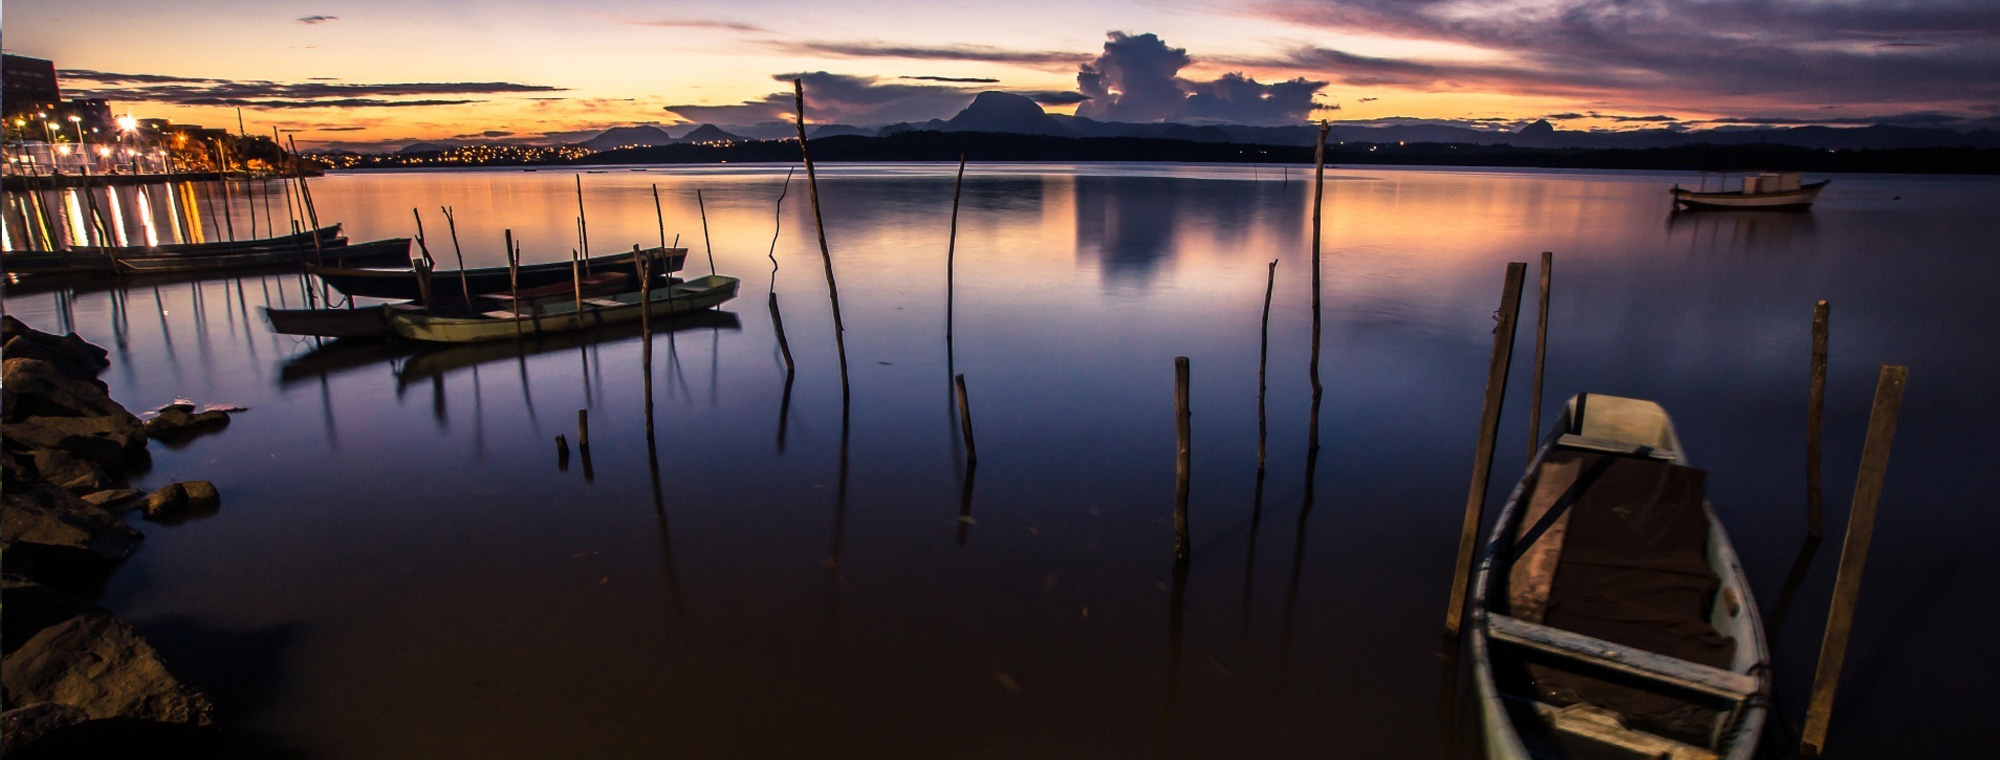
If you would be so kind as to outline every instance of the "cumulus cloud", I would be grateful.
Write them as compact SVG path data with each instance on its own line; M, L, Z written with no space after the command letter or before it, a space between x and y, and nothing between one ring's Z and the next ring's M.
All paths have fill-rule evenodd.
M1205 82L1181 78L1178 72L1195 62L1183 48L1170 47L1154 33L1134 35L1115 31L1109 33L1101 56L1079 67L1077 92L1090 99L1078 108L1078 115L1099 120L1145 122L1172 121L1271 124L1298 122L1308 118L1316 104L1313 99L1327 83L1300 78L1266 85L1238 72Z

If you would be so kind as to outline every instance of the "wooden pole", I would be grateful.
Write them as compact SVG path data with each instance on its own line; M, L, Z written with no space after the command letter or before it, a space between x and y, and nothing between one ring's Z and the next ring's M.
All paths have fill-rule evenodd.
M576 189L579 211L578 223L579 229L579 254L581 258L587 260L590 256L587 237L587 225L580 174L575 175Z
M947 325L946 338L948 342L953 339L955 280L955 244L957 224L966 159L966 155L962 153L954 190L947 261Z
M1321 263L1322 209L1324 182L1324 147L1331 124L1323 120L1319 125L1314 153L1316 166L1312 226L1312 337L1310 375L1313 392L1314 412L1310 421L1309 448L1316 450L1319 446L1319 424L1318 403L1324 393L1319 371L1321 350L1321 290Z
M570 452L565 435L558 434L555 440L560 460L564 465L566 470L566 465Z
M575 309L575 313L578 329L582 329L584 324L583 313L583 304L581 294L581 255L578 250L572 249L572 275Z
M849 380L847 360L844 349L844 325L842 320L835 277L825 232L820 201L817 191L815 167L811 159L804 123L804 106L802 80L795 79L796 124L804 163L807 171L809 188L819 246L822 253L835 328L836 346L839 359L844 399L848 398Z
M225 231L229 242L234 243L233 226L233 207L227 174L227 160L226 153L219 142L211 141L211 146L215 149L221 169L218 173L218 185L223 201L223 216Z
M590 446L589 439L588 414L586 409L579 409L577 413L578 423L578 450L587 452Z
M969 408L969 401L963 374L956 374L954 380L962 432L966 448L968 466L976 465L977 460L972 423Z
M412 268L417 277L417 281L421 303L427 313L432 309L434 303L429 265L424 260L418 260L411 263Z
M1527 452L1528 461L1532 461L1537 452L1540 438L1539 423L1541 412L1552 267L1552 252L1544 251L1540 257L1538 314L1530 413L1530 436Z
M510 228L504 231L509 275L510 291L509 310L514 313L514 320L517 326L517 335L521 334L522 328L519 318L520 312L518 276L519 255Z
M1267 425L1266 410L1267 370L1269 338L1269 321L1275 282L1275 270L1278 260L1270 261L1267 277L1267 289L1265 294L1260 335L1259 391L1258 398L1258 472L1261 477L1265 470Z
M1907 367L1900 365L1882 365L1880 372L1846 534L1835 582L1835 593L1816 671L1800 752L1805 757L1818 757L1824 752L1829 720L1855 614L1856 605L1906 381Z
M470 304L473 295L470 290L469 282L462 253L462 248L456 235L455 226L455 219L452 209L446 206L441 206L441 211L447 220L451 238L454 248L455 259L458 267L462 292L466 303Z
M1807 427L1807 536L1818 539L1822 534L1823 511L1822 470L1822 434L1828 354L1828 337L1830 309L1828 301L1820 300L1815 305L1812 330L1811 365Z
M706 219L704 198L701 190L697 189L698 208L703 230L706 255L711 268L711 276L716 273L713 255L712 242L710 238L709 227Z
M416 226L415 242L418 246L422 260L427 267L435 269L435 260L428 250L423 226L419 210L413 207L412 211Z
M775 294L775 275L779 268L775 255L775 246L780 234L782 223L782 203L788 191L791 172L788 168L787 177L775 204L773 238L767 256L773 264L768 295L768 305L777 339L787 370L787 390L795 367L783 326L777 298ZM783 428L781 423L780 437L782 446Z
M656 182L651 185L653 200L655 201L656 213L656 220L658 224L660 245L661 249L665 249L667 244L664 228L664 217Z
M1185 356L1175 357L1175 407L1177 432L1176 485L1173 510L1174 554L1177 565L1188 563L1190 554L1189 547L1188 505L1191 468L1191 414L1189 400L1189 359Z
M1481 524L1501 408L1503 404L1526 264L1517 262L1507 264L1498 324L1494 332L1494 347L1488 377L1472 481L1466 505L1446 622L1447 634L1459 634L1478 530Z

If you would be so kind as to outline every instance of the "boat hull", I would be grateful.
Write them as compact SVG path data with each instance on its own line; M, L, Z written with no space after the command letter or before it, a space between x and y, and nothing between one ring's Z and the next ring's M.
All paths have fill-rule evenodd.
M1507 501L1486 544L1475 579L1468 635L1485 747L1488 760L1529 760L1533 757L1524 741L1515 714L1507 708L1507 700L1520 701L1521 697L1502 689L1495 675L1491 625L1497 614L1493 610L1507 592L1502 552L1513 544L1513 534L1523 517L1531 479L1571 427L1577 408L1573 398L1557 421L1556 427ZM1755 680L1757 694L1745 701L1733 720L1725 723L1723 749L1710 755L1721 760L1749 760L1756 755L1767 713L1770 690L1768 646L1745 573L1729 539L1711 505L1704 499L1701 510L1707 522L1706 540L1707 562L1720 582L1710 619L1721 635L1735 637L1737 649L1728 672ZM1685 466L1684 452L1664 411L1659 413L1660 448L1671 450L1672 456L1653 456ZM1586 407L1607 401L1631 401L1591 394ZM1658 410L1650 402L1636 402Z
M739 281L732 277L711 275L667 287L651 289L643 300L638 292L622 294L609 299L589 299L580 312L572 305L558 303L545 310L517 318L499 317L462 318L421 315L397 315L391 319L391 329L397 336L426 342L461 343L516 339L546 334L577 331L607 325L638 321L645 315L661 317L714 307L736 296Z
M1763 193L1719 192L1712 193L1692 191L1677 187L1670 190L1678 208L1688 210L1718 209L1791 211L1808 210L1829 180L1803 185L1795 190Z
M366 269L333 266L309 266L307 272L317 276L334 289L351 296L409 300L421 297L416 275L412 270ZM513 285L506 266L466 269L462 282L459 269L431 272L432 286L437 297L463 300L468 289L475 295L507 292ZM572 263L565 261L518 267L518 286L523 289L569 281L572 276ZM654 258L653 274L659 275L679 271L684 264L687 253L685 248L656 248L641 250ZM619 271L635 275L630 252L590 258L585 268L589 271Z
M120 270L119 262L128 259L193 259L209 257L313 250L314 236L311 232L243 241L120 247L75 247L58 251L9 251L0 258L0 266L10 273L47 275L62 274L112 273ZM339 235L340 225L334 225L318 230L321 248L331 248L347 244Z
M281 266L296 266L318 259L358 264L395 260L407 260L410 238L393 238L365 243L325 246L315 250L311 245L244 253L191 256L180 255L121 258L116 263L121 271L137 274L216 271Z

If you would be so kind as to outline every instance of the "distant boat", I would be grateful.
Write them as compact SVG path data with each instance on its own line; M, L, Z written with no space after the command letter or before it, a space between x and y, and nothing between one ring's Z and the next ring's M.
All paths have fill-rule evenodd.
M1572 399L1499 516L1479 568L1472 603L1470 641L1486 751L1491 759L1626 757L1749 760L1757 751L1770 700L1769 654L1757 607L1730 541L1703 493L1705 473L1685 466L1684 452L1666 412L1651 401L1590 394Z
M416 274L410 268L354 268L307 265L307 272L319 277L334 289L351 296L412 300L421 297ZM435 270L430 275L435 296L440 299L463 300L468 286L472 295L504 293L517 284L511 281L508 266L466 268L463 287L459 270ZM557 283L569 284L573 275L570 260L519 266L515 274L521 289ZM652 270L656 275L679 271L684 264L688 249L652 247L640 252L653 260ZM628 251L592 257L583 261L584 271L621 271L636 277L632 253Z
M529 310L500 309L472 317L451 317L415 314L392 315L389 326L400 337L432 342L461 343L522 338L639 321L644 313L658 318L713 307L735 297L739 279L715 274L680 283L607 297L581 299L581 311L575 302L556 301L543 308L530 305Z
M317 251L311 244L257 248L231 253L211 253L200 255L172 255L123 257L115 259L117 267L123 272L141 274L231 270L290 265L296 266L318 258L330 262L359 264L395 260L408 260L411 238L393 238L350 245L342 238L337 245L321 246Z
M425 314L426 309L414 300L352 308L314 308L291 309L263 308L264 315L275 333L335 338L385 338L391 336L390 319L398 314ZM558 302L572 302L580 290L583 297L590 298L613 294L632 288L633 277L623 272L601 272L572 282L566 281L520 290L518 302L536 308L543 308ZM494 303L468 305L461 300L443 299L428 312L434 315L466 317L497 305L504 305L513 294L506 294Z
M1801 184L1802 174L1794 172L1763 173L1755 172L1721 172L1716 174L1718 179L1713 190L1709 189L1709 173L1704 173L1700 188L1688 189L1676 185L1671 191L1677 210L1721 209L1806 211L1830 180ZM1735 188L1729 188L1733 179Z

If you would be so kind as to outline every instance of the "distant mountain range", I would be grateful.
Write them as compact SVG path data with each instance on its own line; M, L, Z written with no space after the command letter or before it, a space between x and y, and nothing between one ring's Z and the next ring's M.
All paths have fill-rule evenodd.
M1780 145L1819 150L1950 148L2000 148L2000 131L1985 129L1971 131L1881 124L1852 127L1805 126L1727 127L1705 130L1661 129L1607 132L1561 130L1544 119L1512 132L1427 123L1383 125L1336 124L1330 128L1329 143L1400 144L1431 143L1542 149L1601 150L1637 150L1692 146ZM881 137L912 132L973 132L1067 138L1136 138L1267 146L1311 146L1317 127L1307 124L1274 127L1249 125L1109 122L1045 112L1032 98L991 90L981 94L952 118L874 126L825 123L810 130L812 139L836 137ZM698 124L677 136L654 124L612 128L575 145L597 151L694 143L707 145L793 137L796 127L787 121L749 125ZM400 155L440 151L472 143L435 141L411 144L395 152Z

